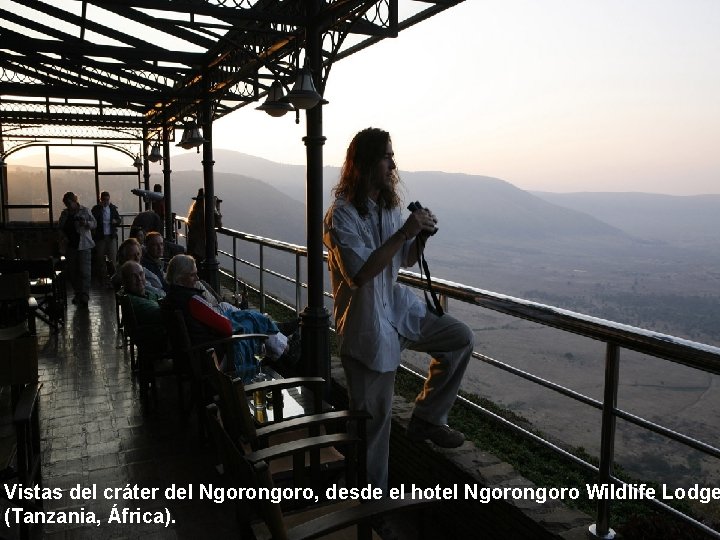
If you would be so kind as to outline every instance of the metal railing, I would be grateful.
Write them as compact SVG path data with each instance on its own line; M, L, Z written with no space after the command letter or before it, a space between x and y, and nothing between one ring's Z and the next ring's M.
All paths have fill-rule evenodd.
M434 278L432 287L445 299L450 298L464 303L604 342L606 346L602 401L590 397L477 352L472 353L475 359L565 396L602 412L599 466L594 465L530 431L461 396L457 397L467 406L481 414L490 417L598 475L599 484L625 485L624 481L613 475L616 419L621 419L717 459L720 458L720 449L707 443L653 422L617 407L620 349L627 349L714 374L720 374L720 348L589 316L559 308ZM232 252L221 250L218 254L231 260L232 271L223 268L223 274L234 281L236 295L241 282L254 290L260 295L263 310L265 299L269 298L299 313L303 289L308 286L301 281L301 258L308 256L304 247L225 228L218 228L219 235L232 239ZM264 275L272 275L295 286L295 307L266 293ZM597 522L590 527L589 535L596 538L612 538L614 533L610 527L610 498L605 498L598 501ZM294 277L265 267L265 249L292 254L295 259ZM673 515L715 538L720 538L720 533L655 498L646 498L647 503ZM399 279L402 283L424 290L427 286L420 274L401 270ZM238 257L238 241L258 246L258 263ZM254 283L239 278L238 263L258 271L258 282ZM325 292L326 297L331 298L331 293Z

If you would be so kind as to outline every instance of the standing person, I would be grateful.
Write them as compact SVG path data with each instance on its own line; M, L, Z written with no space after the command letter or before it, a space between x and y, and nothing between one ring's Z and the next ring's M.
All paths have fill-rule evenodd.
M351 408L368 410L372 417L368 425L368 480L375 486L387 491L389 442L395 375L404 348L433 354L423 389L417 397L407 436L414 441L430 440L439 446L449 448L461 446L465 435L446 425L449 410L454 402L474 345L473 333L465 324L447 315L437 315L406 287L397 282L399 267L415 264L428 237L435 229L437 221L433 213L426 209L416 209L403 223L400 212L399 181L389 132L369 127L358 133L349 145L339 181L333 190L335 199L326 213L324 224L324 241L329 253L328 264L334 297L334 318L339 339L341 360L346 376Z
M199 188L197 196L193 198L193 202L188 210L187 223L187 253L193 256L198 263L202 262L206 257L205 216L204 188ZM222 227L222 215L220 211L220 206L222 200L215 196L214 213L215 227ZM214 245L214 251L217 252L217 236L213 231Z
M65 246L66 263L70 282L74 290L73 304L87 306L89 299L91 272L91 251L95 244L92 238L91 232L96 226L96 222L91 212L85 207L80 205L77 196L72 192L66 192L62 199L66 207L62 212L59 219L59 228L62 242Z
M164 230L165 206L165 198L159 199L153 199L151 203L151 208L160 218ZM162 194L162 188L161 184L157 183L153 185L153 192ZM163 233L163 230L158 231Z
M113 262L117 251L117 227L121 224L121 220L117 207L110 202L110 195L108 191L103 191L100 196L100 202L92 208L91 212L97 224L93 232L93 239L95 243L95 274L106 287L111 287L109 279L115 273L114 264Z

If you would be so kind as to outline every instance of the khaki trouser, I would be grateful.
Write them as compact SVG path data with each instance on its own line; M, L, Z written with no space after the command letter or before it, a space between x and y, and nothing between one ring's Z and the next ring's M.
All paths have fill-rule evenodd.
M474 346L474 336L467 325L448 315L440 317L428 312L422 324L420 340L414 341L398 336L401 348L430 353L432 357L424 387L417 397L413 414L433 424L445 424L450 410L454 402ZM368 422L367 429L368 481L375 486L387 491L389 444L395 376L396 371L380 372L370 370L358 360L348 356L342 356L341 360L346 375L350 405L352 409L366 410L372 417Z

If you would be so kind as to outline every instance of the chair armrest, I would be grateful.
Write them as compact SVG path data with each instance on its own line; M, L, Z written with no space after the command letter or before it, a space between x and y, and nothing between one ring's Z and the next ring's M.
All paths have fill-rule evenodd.
M270 437L284 432L324 425L344 421L362 421L371 418L370 414L364 411L340 410L298 417L262 426L256 429L256 434L258 438Z
M358 437L344 433L339 434L323 435L301 439L294 441L278 444L271 447L254 451L245 455L245 459L252 464L262 461L269 461L283 457L296 455L327 447L346 444L356 444L361 441Z
M235 334L228 337L210 341L195 345L191 347L193 351L205 351L208 349L217 347L218 345L230 343L237 341L251 339L268 339L268 334Z
M275 379L264 381L251 383L244 385L246 394L250 394L257 390L273 391L303 386L309 387L314 392L322 389L322 385L326 382L322 377L292 377L284 379Z
M38 401L39 391L42 386L42 383L28 384L22 389L13 417L13 422L18 423L29 422L32 416L35 407Z

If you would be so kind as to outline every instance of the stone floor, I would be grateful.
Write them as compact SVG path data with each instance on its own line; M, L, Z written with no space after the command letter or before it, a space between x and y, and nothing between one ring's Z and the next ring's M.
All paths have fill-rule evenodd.
M97 287L92 292L88 309L68 305L66 326L55 334L42 322L38 321L39 345L39 378L42 383L40 411L43 476L43 485L61 498L44 501L44 510L81 520L86 523L50 524L31 527L31 538L71 539L90 538L238 538L233 502L219 504L199 497L199 485L224 486L224 479L216 473L212 449L199 435L195 418L179 412L176 382L169 378L159 379L156 397L146 402L142 400L130 368L130 356L119 340L113 291ZM3 500L0 538L18 538L17 526L8 527L5 511L8 503ZM182 499L168 491L173 487L186 488L193 485L193 497ZM139 488L159 488L153 493L148 489L146 500ZM92 512L98 524L87 524ZM143 519L158 520L163 523L144 523Z

